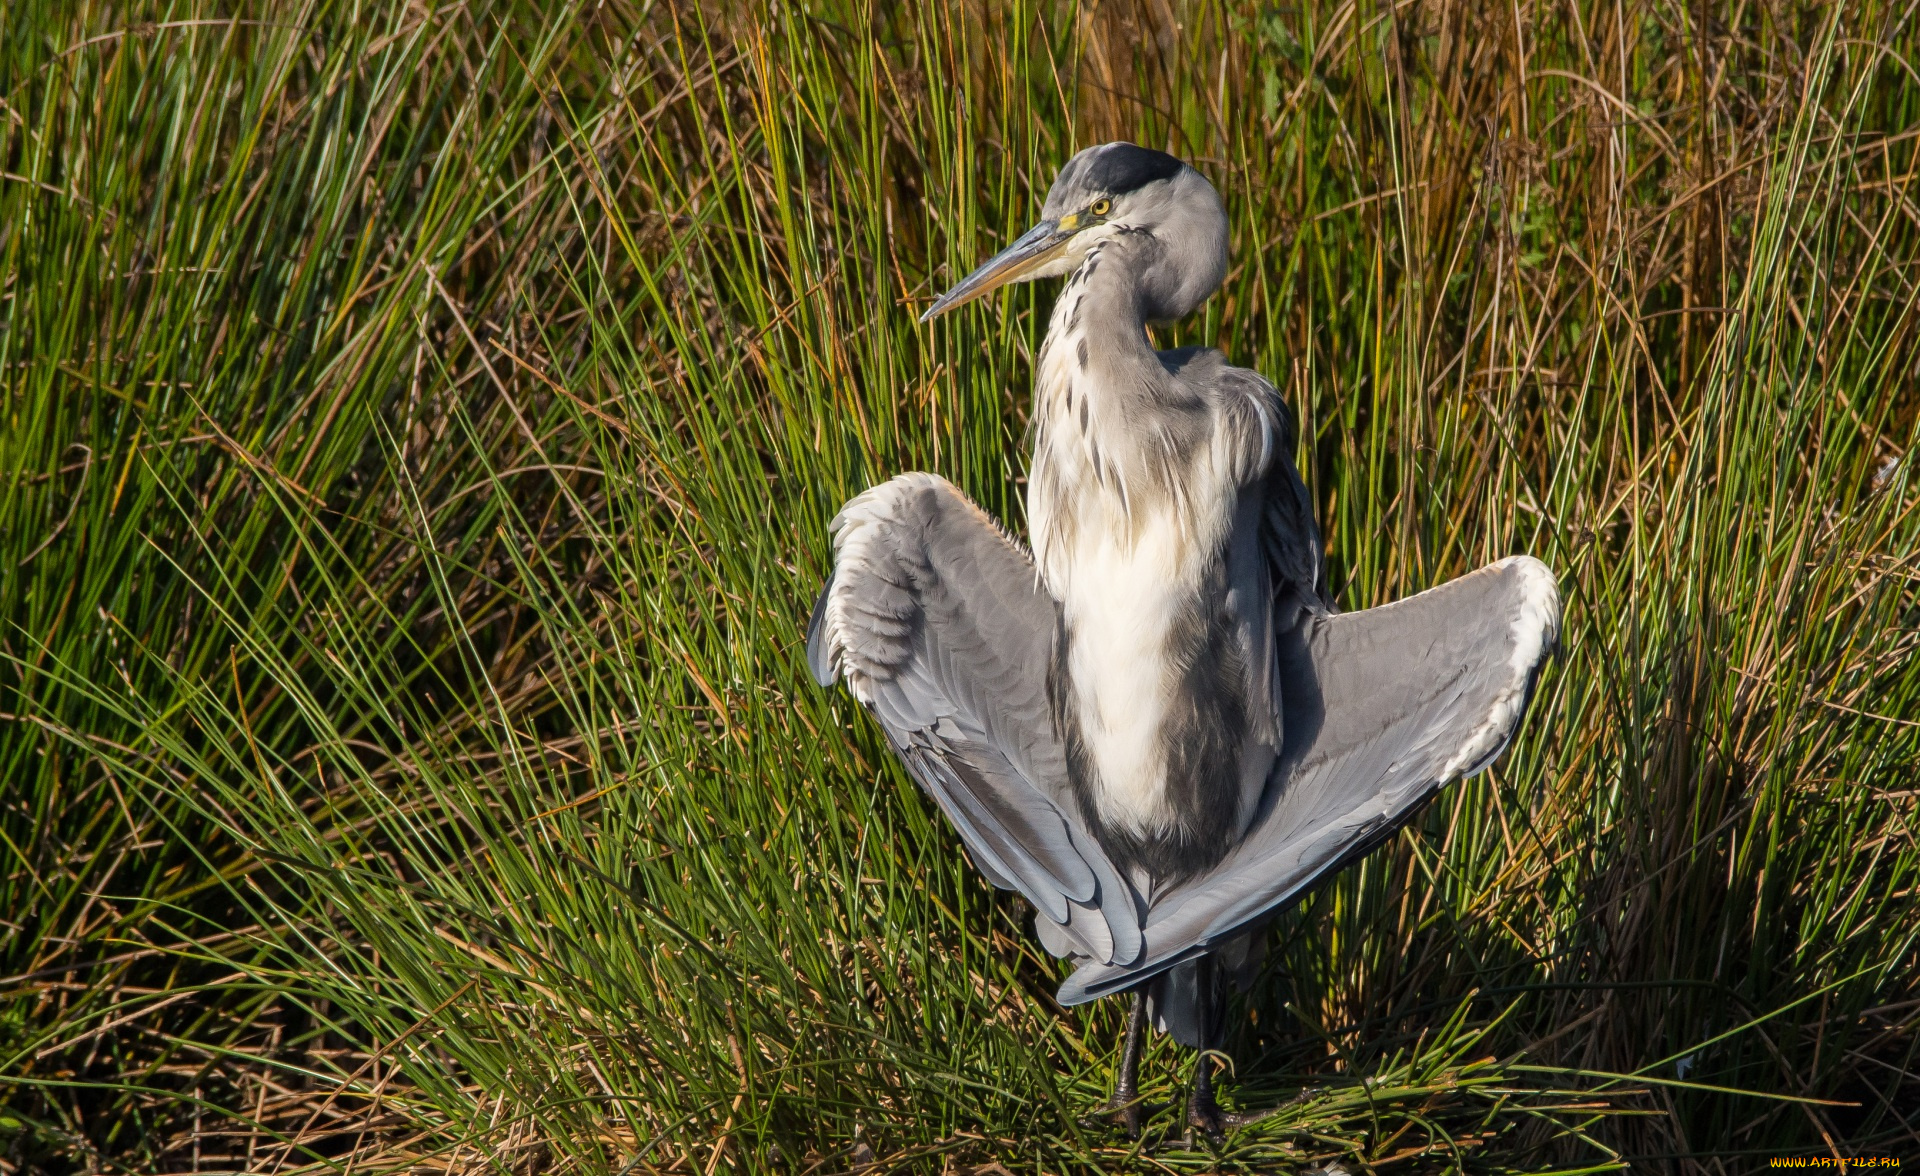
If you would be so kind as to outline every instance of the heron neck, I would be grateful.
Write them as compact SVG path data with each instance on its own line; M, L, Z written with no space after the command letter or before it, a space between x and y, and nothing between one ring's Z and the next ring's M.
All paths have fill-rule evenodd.
M1140 295L1144 273L1152 261L1144 244L1123 236L1097 244L1067 281L1056 303L1043 352L1060 352L1053 358L1067 370L1054 372L1098 395L1110 391L1148 392L1164 381L1164 371L1145 329L1147 318Z
M1161 428L1173 389L1172 380L1146 335L1137 274L1144 250L1127 238L1101 242L1069 279L1057 302L1036 369L1035 442L1028 491L1028 515L1033 549L1044 579L1058 597L1075 569L1071 537L1114 526L1130 534L1145 491L1164 480L1165 455L1154 448L1166 438Z

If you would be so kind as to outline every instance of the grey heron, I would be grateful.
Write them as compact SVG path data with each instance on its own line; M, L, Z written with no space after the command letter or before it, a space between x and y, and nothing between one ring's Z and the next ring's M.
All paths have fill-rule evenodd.
M1028 503L1030 553L952 484L930 473L904 473L853 498L832 523L836 563L810 619L807 657L822 687L843 676L914 778L945 813L988 881L1030 899L1041 944L1077 966L1057 993L1064 1006L1131 991L1127 1035L1109 1109L1136 1135L1143 1120L1136 1073L1146 1023L1196 1051L1187 1122L1213 1136L1242 1121L1215 1102L1210 1054L1222 1040L1226 984L1250 982L1266 922L1312 887L1390 836L1444 785L1487 766L1517 729L1560 621L1555 578L1539 560L1516 555L1391 605L1342 614L1324 596L1321 541L1309 495L1294 465L1294 417L1271 383L1207 348L1154 349L1145 325L1189 315L1225 280L1229 229L1220 195L1199 172L1169 154L1112 142L1077 153L1055 178L1037 224L930 305L923 321L1013 282L1065 275L1037 361Z

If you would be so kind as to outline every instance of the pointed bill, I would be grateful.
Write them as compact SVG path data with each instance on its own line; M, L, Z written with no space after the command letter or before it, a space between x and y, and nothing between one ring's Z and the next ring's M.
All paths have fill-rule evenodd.
M1049 220L1038 223L1006 248L983 264L935 301L920 317L923 322L985 295L1005 284L1022 280L1059 256L1073 235L1072 230L1060 222Z

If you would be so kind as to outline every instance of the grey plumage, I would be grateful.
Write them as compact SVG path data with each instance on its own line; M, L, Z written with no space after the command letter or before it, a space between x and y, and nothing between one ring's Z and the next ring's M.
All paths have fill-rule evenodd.
M838 566L819 597L809 632L808 661L822 686L840 676L878 719L897 753L947 815L993 884L1025 894L1041 915L1036 932L1051 952L1085 961L1059 992L1069 1006L1124 989L1232 938L1392 831L1441 785L1492 760L1516 726L1552 630L1555 600L1551 582L1536 561L1514 557L1396 604L1349 614L1309 613L1276 637L1274 647L1286 747L1244 835L1215 869L1148 897L1124 879L1090 833L1066 771L1066 746L1050 713L1047 681L1059 635L1057 609L1037 583L1030 556L952 485L932 474L910 472L854 499L834 522Z
M1219 1028L1222 984L1251 974L1259 928L1279 909L1401 826L1442 785L1489 763L1515 731L1559 620L1553 576L1537 561L1517 556L1388 607L1338 615L1322 597L1319 530L1293 461L1293 417L1270 383L1209 349L1152 350L1142 324L1190 313L1226 274L1226 219L1217 194L1197 172L1166 155L1113 143L1075 156L1050 190L1041 224L936 302L931 315L1013 280L1068 274L1037 364L1035 448L1029 482L1030 554L949 483L931 474L904 474L853 499L834 521L836 563L809 626L808 658L822 686L841 676L879 721L895 751L955 826L984 875L1032 900L1041 943L1078 964L1058 995L1068 1005L1127 990L1146 994L1153 1022L1187 1045L1211 1047ZM1193 1121L1215 1129L1209 1067L1197 1069Z
M1048 925L1041 937L1075 955L1123 966L1140 958L1145 909L1076 816L1077 805L1067 781L1064 744L1050 718L1047 679L1057 624L1056 606L1039 587L1028 555L952 485L934 475L910 472L853 499L834 522L837 565L815 608L807 652L816 679L825 686L839 673L879 720L893 748L958 830L982 872L997 886L1026 894Z
M1288 735L1286 748L1249 832L1208 876L1171 889L1155 902L1145 926L1146 951L1124 968L1089 961L1061 986L1061 1002L1073 1004L1130 987L1140 974L1156 972L1231 939L1392 833L1446 782L1481 769L1504 747L1525 706L1554 616L1552 584L1538 563L1517 556L1392 605L1349 614L1312 616L1280 636L1280 686Z

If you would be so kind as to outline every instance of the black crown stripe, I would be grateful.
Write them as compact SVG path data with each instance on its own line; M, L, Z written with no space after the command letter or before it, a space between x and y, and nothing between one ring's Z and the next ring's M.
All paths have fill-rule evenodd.
M1117 194L1131 192L1154 182L1169 179L1179 172L1183 165L1179 159L1165 153L1122 142L1116 142L1102 147L1091 153L1080 181L1086 189Z

